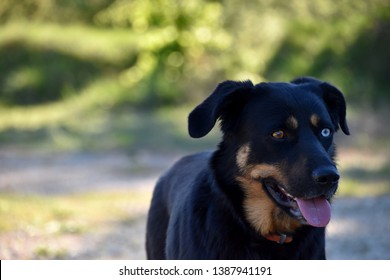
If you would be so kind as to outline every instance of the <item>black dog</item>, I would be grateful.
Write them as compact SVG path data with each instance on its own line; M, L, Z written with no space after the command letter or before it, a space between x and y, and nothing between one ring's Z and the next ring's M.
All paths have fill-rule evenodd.
M226 81L220 84L210 96L189 115L189 133L193 138L204 137L220 118L223 138L216 151L192 155L182 158L157 183L148 217L146 243L148 259L325 259L325 227L330 219L330 201L337 189L339 177L334 160L335 150L332 136L340 127L345 134L349 134L346 118L346 106L344 97L338 89L328 83L304 76L289 83L261 83L254 86L250 81L242 82Z

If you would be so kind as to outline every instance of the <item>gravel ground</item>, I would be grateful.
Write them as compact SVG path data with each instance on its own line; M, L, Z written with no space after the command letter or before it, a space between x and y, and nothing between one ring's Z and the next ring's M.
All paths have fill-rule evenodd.
M340 198L336 199L333 205L332 220L327 229L327 258L332 259L390 259L390 238L389 234L390 228L390 221L388 217L390 210L390 196L384 196L382 197L358 198Z
M119 189L132 188L151 193L155 181L159 173L175 161L175 157L159 157L142 154L130 157L126 155L113 153L100 155L86 154L52 155L40 155L33 152L0 151L0 192L16 192L28 194L62 194L109 189ZM145 259L144 241L147 206L137 210L136 219L128 223L114 223L107 225L96 232L76 235L46 236L40 236L30 232L12 232L0 234L0 259L25 259L36 258L37 247L42 246L40 254L42 258L91 259ZM337 198L333 205L332 220L327 230L327 254L329 259L390 259L390 221L388 217L390 210L390 195L381 197L353 198ZM51 252L45 252L49 247Z

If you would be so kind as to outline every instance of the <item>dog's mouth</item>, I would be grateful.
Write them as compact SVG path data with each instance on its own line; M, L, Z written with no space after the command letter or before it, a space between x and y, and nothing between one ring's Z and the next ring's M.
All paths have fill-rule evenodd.
M329 223L331 214L330 204L329 201L330 197L321 196L310 198L298 198L293 196L288 193L282 185L278 184L275 180L271 179L267 179L263 181L264 187L268 194L271 198L276 204L290 215L298 219L301 223L310 225L316 227L325 227Z

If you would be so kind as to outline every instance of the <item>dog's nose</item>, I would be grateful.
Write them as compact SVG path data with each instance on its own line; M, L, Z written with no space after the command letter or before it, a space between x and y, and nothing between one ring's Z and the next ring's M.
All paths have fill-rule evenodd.
M337 184L340 177L336 168L334 167L323 167L325 168L320 168L313 171L312 175L314 180L319 186L326 187L331 187Z

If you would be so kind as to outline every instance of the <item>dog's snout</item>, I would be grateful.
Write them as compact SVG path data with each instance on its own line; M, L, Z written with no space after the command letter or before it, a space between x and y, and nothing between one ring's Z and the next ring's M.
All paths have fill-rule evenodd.
M340 177L336 168L332 167L323 167L325 168L320 168L313 171L312 175L314 180L319 186L326 187L331 187L338 183L338 181Z

